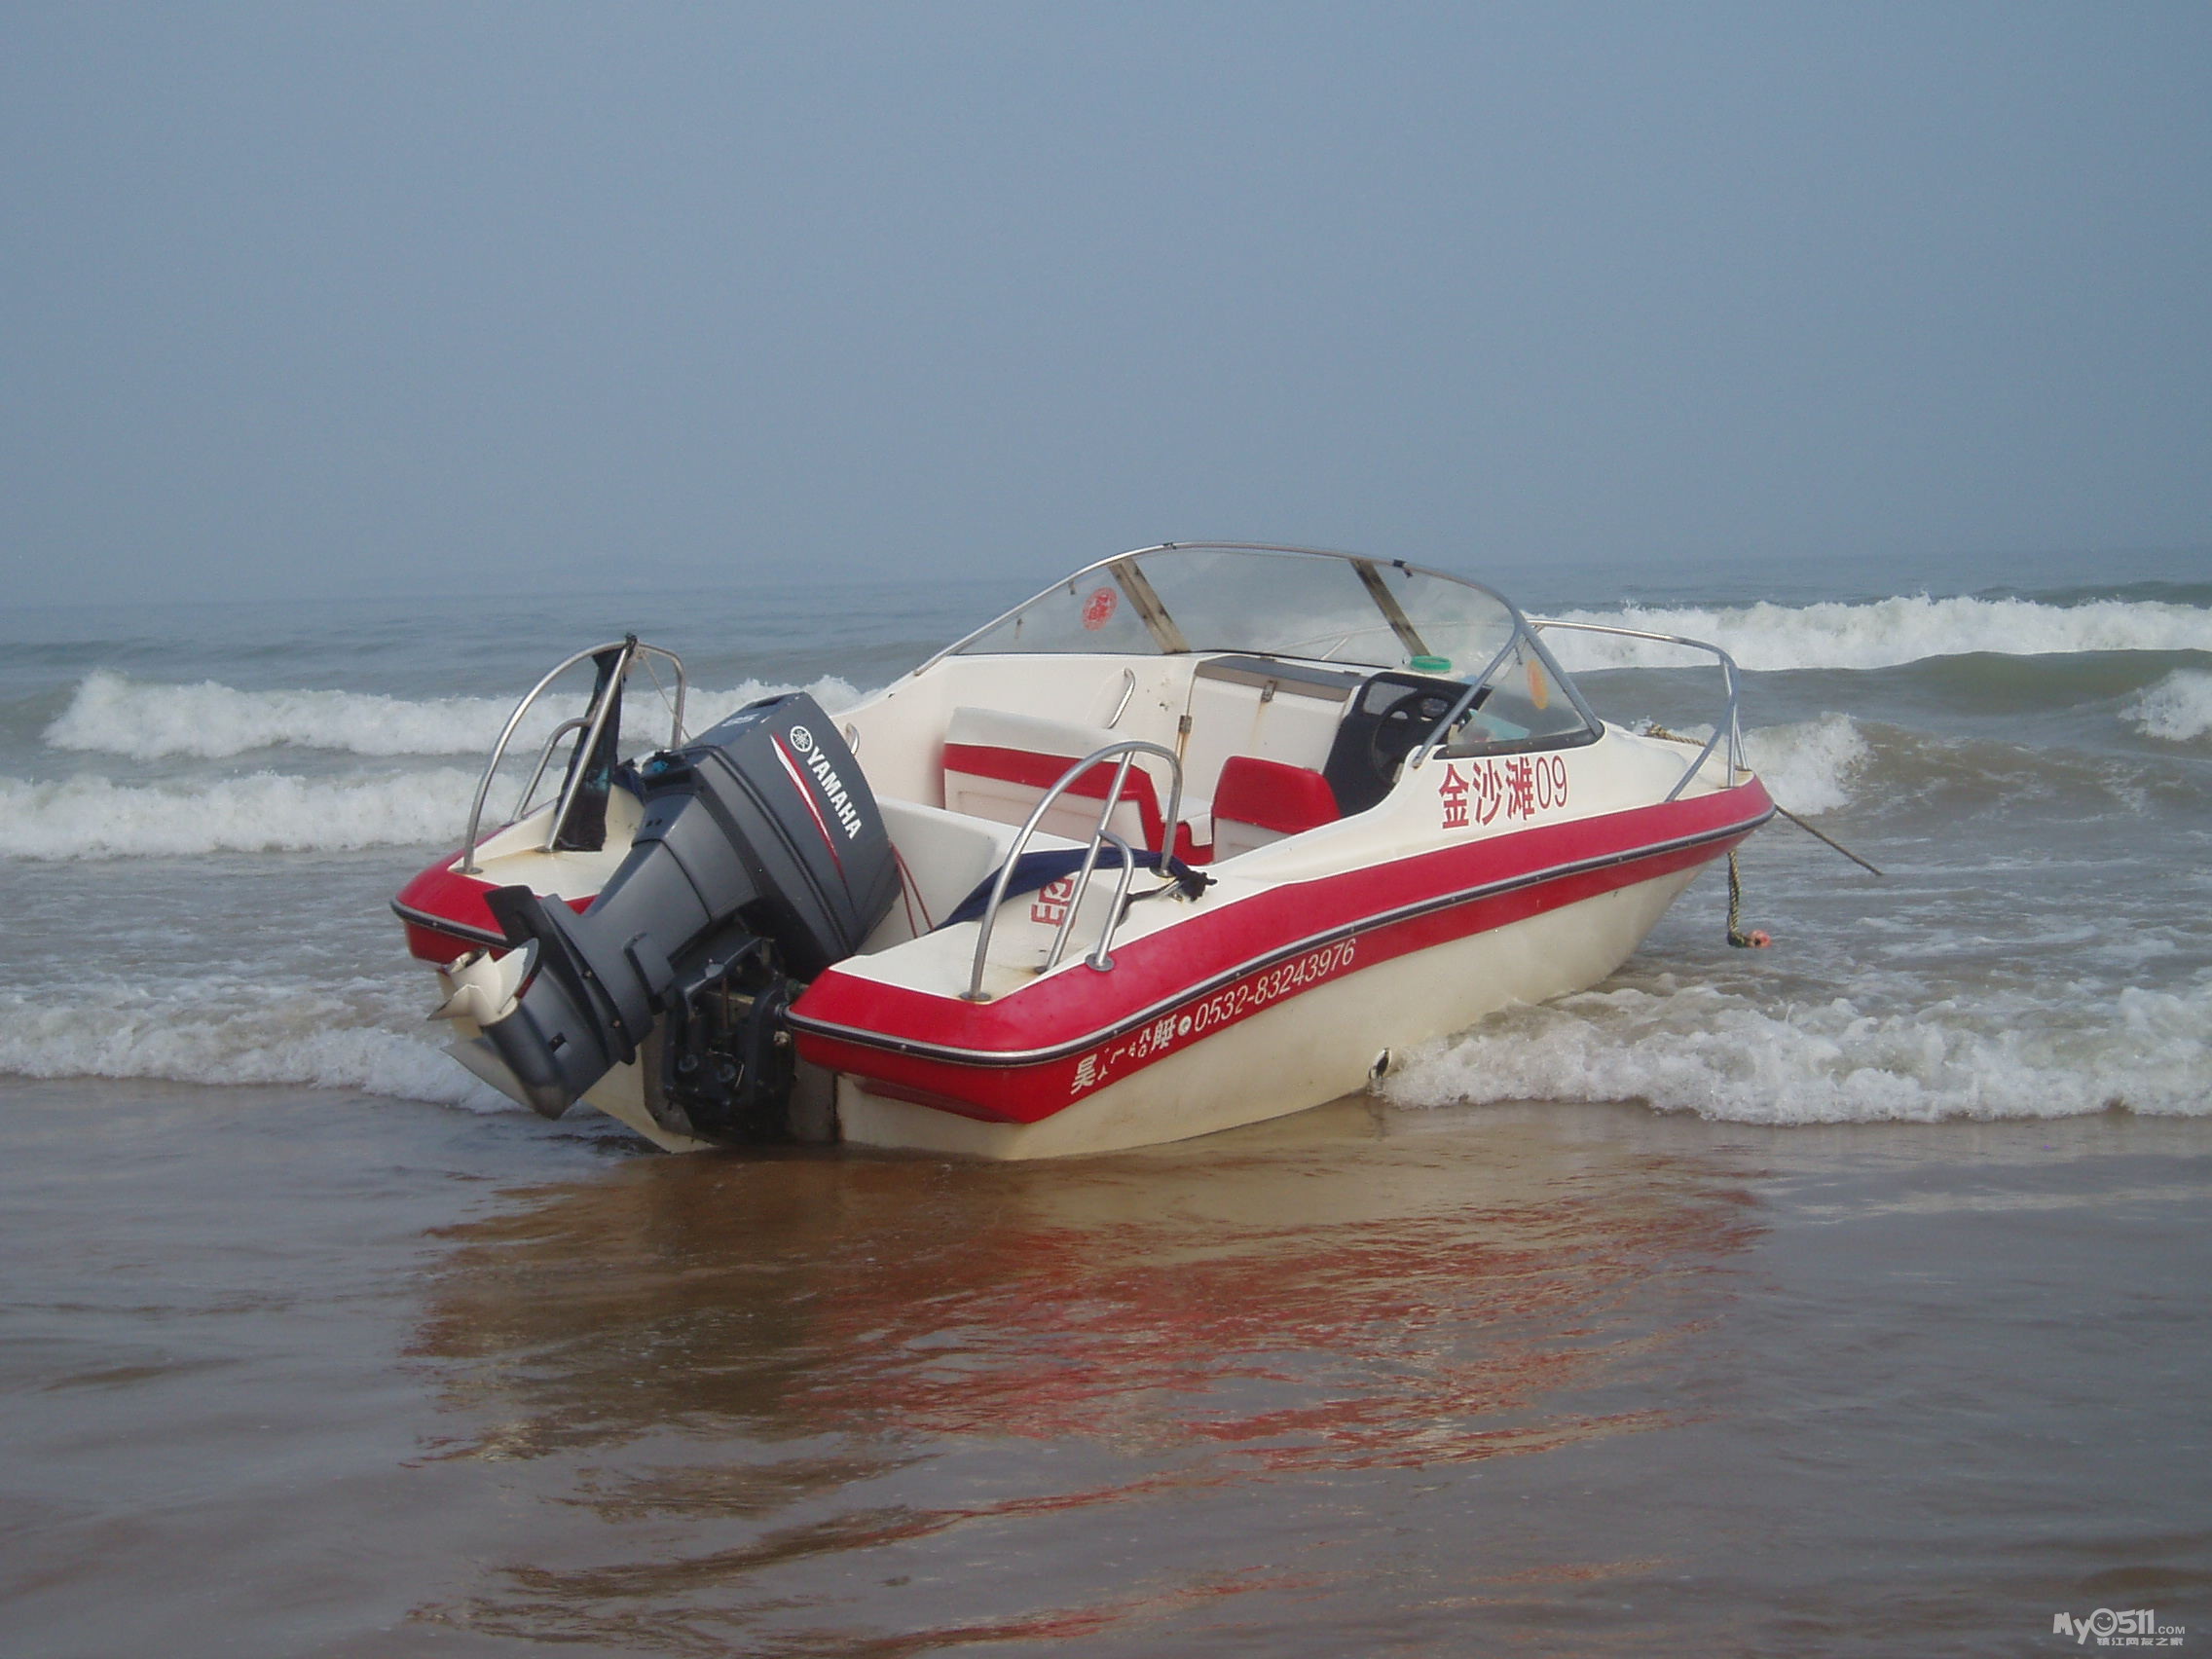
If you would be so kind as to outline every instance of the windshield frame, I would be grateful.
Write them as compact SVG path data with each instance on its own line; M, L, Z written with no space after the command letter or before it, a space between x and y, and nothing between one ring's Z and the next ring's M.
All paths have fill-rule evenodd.
M1211 540L1158 543L1102 558L1062 577L936 653L912 672L917 676L955 655L1055 655L1059 652L996 651L970 653L968 647L1030 609L1079 586L1088 577L1104 573L1126 599L1154 647L1151 652L1102 648L1093 654L1110 657L1204 656L1231 651L1362 669L1370 675L1423 672L1410 665L1305 655L1252 645L1193 647L1136 560L1160 553L1205 552L1299 557L1350 565L1379 618L1411 660L1429 655L1417 618L1408 615L1382 577L1384 569L1466 588L1497 606L1509 623L1505 639L1480 672L1446 677L1465 686L1451 715L1439 722L1414 752L1422 757L1443 747L1456 722L1477 705L1487 685L1512 663L1530 655L1539 661L1584 723L1585 733L1539 745L1546 748L1596 740L1604 724L1543 644L1538 630L1511 600L1488 584L1437 568L1341 550L1270 543Z
M1202 551L1292 556L1335 561L1351 566L1380 616L1411 655L1424 654L1417 628L1380 579L1383 567L1470 589L1496 603L1510 617L1515 638L1534 635L1524 613L1503 594L1485 583L1449 571L1400 559L1297 545L1211 540L1159 543L1131 549L1103 558L1064 575L932 655L912 672L919 674L947 657L968 652L966 648L1022 613L1088 576L1106 573L1129 599L1153 641L1158 655L1203 654L1210 650L1233 649L1286 656L1292 654L1250 645L1195 648L1186 642L1134 561L1151 554ZM1383 669L1398 665L1331 658L1311 658L1370 669ZM1099 655L1139 655L1130 651L1101 650Z

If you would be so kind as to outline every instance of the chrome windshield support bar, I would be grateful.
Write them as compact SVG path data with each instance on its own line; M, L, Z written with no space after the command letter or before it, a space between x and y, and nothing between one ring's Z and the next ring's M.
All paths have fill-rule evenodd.
M1147 741L1132 739L1102 747L1079 759L1051 787L1028 815L997 869L979 924L969 988L962 994L965 1001L989 1001L982 988L987 956L999 909L1004 902L1016 866L1047 814L1072 787L1095 767L1120 757L1103 801L1043 971L1055 967L1064 954L1078 909L1091 880L1102 845L1109 840L1122 852L1122 870L1114 906L1087 962L1100 972L1112 968L1110 949L1133 877L1135 860L1126 842L1106 828L1116 807L1123 802L1129 770L1138 755L1149 755L1166 762L1170 772L1170 793L1161 837L1167 845L1159 851L1163 860L1172 848L1179 817L1183 786L1181 762L1171 750Z
M1354 571L1376 607L1383 615L1410 658L1430 655L1429 646L1381 574L1374 561L1355 557L1350 562Z
M1450 734L1457 724L1473 708L1490 681L1524 637L1523 629L1517 627L1507 642L1479 675L1470 679L1466 689L1432 729L1429 736L1408 763L1409 770L1419 770L1449 739Z
M1191 648L1180 628L1134 559L1124 557L1111 562L1108 567L1118 584L1126 595L1161 650L1167 654L1187 653Z
M1739 720L1740 672L1731 655L1713 644L1685 637L1610 625L1533 618L1529 619L1530 628L1539 632L1554 629L1616 637L1683 647L1706 652L1715 658L1722 674L1725 696L1725 709L1713 733L1665 798L1670 801L1678 797L1726 739L1727 788L1744 768L1743 747Z
M671 748L683 742L683 712L687 683L682 659L671 651L628 638L597 645L570 655L543 676L516 705L498 737L472 800L459 873L479 873L476 856L485 805L498 770L528 712L558 679L577 665L610 650L624 653L605 699L597 699L585 715L562 723L550 737L514 814L516 822L528 815L531 800L561 736L582 728L590 732L578 753L589 754L632 669L642 660L668 662L676 679L670 740ZM550 848L573 801L574 789L565 790L546 843Z

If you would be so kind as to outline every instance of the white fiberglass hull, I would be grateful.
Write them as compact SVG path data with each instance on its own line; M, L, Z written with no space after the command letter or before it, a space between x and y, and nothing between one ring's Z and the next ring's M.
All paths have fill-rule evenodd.
M1601 894L1498 928L1380 963L1289 998L1031 1124L985 1122L877 1094L850 1075L839 1079L837 1106L840 1138L855 1145L998 1160L1016 1160L1109 1152L1198 1136L1284 1116L1361 1089L1417 1044L1453 1033L1512 1003L1537 1002L1588 987L1627 959L1698 871L1692 867Z

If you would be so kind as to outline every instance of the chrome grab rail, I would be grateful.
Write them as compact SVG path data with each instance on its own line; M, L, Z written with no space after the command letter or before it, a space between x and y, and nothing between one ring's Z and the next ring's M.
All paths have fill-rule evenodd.
M1528 618L1530 629L1539 632L1551 628L1633 639L1675 645L1708 652L1716 659L1722 671L1726 697L1725 716L1665 798L1668 802L1677 799L1714 753L1724 734L1728 741L1729 785L1733 785L1736 773L1745 770L1739 719L1740 671L1728 652L1709 643L1680 636L1602 624Z
M1134 858L1126 842L1106 828L1115 808L1122 803L1129 768L1139 753L1159 756L1170 767L1170 793L1162 826L1163 857L1171 850L1179 819L1183 783L1181 759L1170 750L1149 741L1130 739L1104 746L1079 759L1051 787L1029 814L998 868L979 925L969 988L961 996L972 1003L990 1000L981 989L987 955L998 913L1016 864L1050 809L1078 781L1094 767L1118 756L1120 761L1104 799L1042 973L1059 964L1073 928L1076 911L1087 893L1103 842L1112 841L1122 854L1122 867L1115 900L1097 942L1085 961L1094 970L1104 972L1113 966L1110 949L1135 871Z
M1111 936L1117 927L1135 873L1133 853L1126 841L1110 830L1101 830L1100 839L1115 845L1122 859L1114 904L1097 943L1086 961L1093 970L1103 972L1114 966L1109 950ZM1070 901L1063 912L1051 948L1041 972L1049 972L1061 960L1075 919L1077 908L1095 866L1087 859ZM1101 844L1094 840L1093 850Z
M1122 672L1122 688L1112 715L1103 724L1109 729L1117 727L1126 710L1138 684L1138 677L1132 668L1124 667Z
M514 816L518 820L526 814L522 809L534 797L561 739L571 733L588 729L590 722L586 717L575 717L562 722L553 729L541 750L529 781L518 799L518 810Z
M571 730L589 729L578 753L588 755L599 737L633 670L643 658L666 660L676 679L670 743L671 748L683 742L683 713L688 681L681 659L673 652L628 637L576 651L550 670L522 697L501 729L473 797L459 874L480 873L476 856L483 813L496 774L520 724L534 704L559 678L579 663L610 650L622 652L604 698L595 698L585 715L562 723L549 738L510 821L527 817L530 801L544 774L556 743ZM565 788L553 817L543 849L553 849L582 782L580 771Z

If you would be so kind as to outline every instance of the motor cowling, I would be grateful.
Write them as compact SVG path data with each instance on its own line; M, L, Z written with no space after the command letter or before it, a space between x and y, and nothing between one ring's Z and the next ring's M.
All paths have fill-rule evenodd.
M628 857L584 913L520 886L494 890L486 899L512 950L525 953L514 995L482 1030L535 1109L556 1118L617 1064L635 1061L659 1021L668 1021L670 1055L698 1048L682 1038L708 998L724 1010L734 986L751 1004L765 994L778 1013L791 987L854 952L887 912L898 892L897 865L880 812L859 764L829 717L803 692L751 704L681 749L654 754L624 774L645 806ZM789 1088L789 1067L749 1078L743 1106L757 1119L762 1088Z

